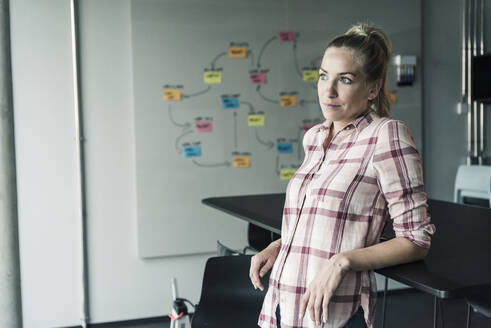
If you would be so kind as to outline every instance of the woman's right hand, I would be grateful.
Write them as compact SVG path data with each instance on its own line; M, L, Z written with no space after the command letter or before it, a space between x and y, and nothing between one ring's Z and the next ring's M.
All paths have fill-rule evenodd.
M249 275L252 283L255 289L259 288L262 292L264 290L264 286L262 284L260 279L271 269L279 253L281 246L281 239L280 239L273 242L267 247L256 255L252 256L251 260L250 273Z

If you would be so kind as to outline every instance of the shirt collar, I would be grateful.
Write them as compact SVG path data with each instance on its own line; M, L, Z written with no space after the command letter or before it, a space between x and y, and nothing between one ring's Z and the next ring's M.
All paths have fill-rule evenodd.
M356 128L359 133L362 130L367 126L373 121L373 119L372 115L376 115L375 111L372 109L367 109L361 113L352 121L347 125L346 125L344 129L351 129ZM328 120L326 119L321 125L319 128L319 132L321 130L328 130L332 124L332 120Z

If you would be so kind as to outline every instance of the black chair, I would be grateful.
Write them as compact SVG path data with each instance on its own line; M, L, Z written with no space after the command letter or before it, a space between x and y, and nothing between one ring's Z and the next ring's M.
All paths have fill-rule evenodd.
M481 286L477 287L471 291L469 293L466 299L468 305L467 318L467 328L470 328L471 324L471 313L473 309L478 312L491 319L491 285L487 285L485 286Z
M248 228L248 242L250 246L259 252L267 247L272 242L280 238L281 236L266 229L260 227L253 224L249 223Z
M261 279L265 288L264 291L255 290L250 281L249 276L249 269L251 256L245 255L243 256L233 256L215 257L208 259L205 269L203 281L200 301L196 308L192 323L192 328L203 328L207 327L220 328L246 328L257 327L257 322L269 280L269 274Z

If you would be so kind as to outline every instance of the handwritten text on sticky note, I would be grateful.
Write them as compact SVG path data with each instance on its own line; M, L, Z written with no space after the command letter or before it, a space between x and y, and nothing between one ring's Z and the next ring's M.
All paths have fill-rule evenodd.
M288 95L284 95L282 96L281 97L281 102L280 102L282 107L295 107L297 104L297 96Z
M287 180L291 179L291 177L295 174L296 170L294 169L281 169L280 172L280 179L283 180Z
M246 168L250 167L250 156L234 156L233 159L233 167L236 168Z
M213 128L212 121L196 121L195 124L195 131L198 132L212 132Z
M222 108L226 109L231 108L238 108L239 106L239 101L237 97L222 97Z
M279 40L279 41L283 42L287 42L294 41L295 39L295 32L293 31L280 31L278 36Z
M317 82L317 81L319 77L318 71L314 70L303 70L303 80L307 82Z
M282 142L277 144L277 152L280 154L284 154L291 153L293 152L293 148L292 143L284 142Z
M201 147L199 146L187 146L185 147L184 148L184 155L186 158L193 157L200 157L201 155Z
M252 84L265 84L266 82L266 73L258 72L253 72L249 73L249 82Z
M265 116L263 115L248 115L248 126L264 126L265 122Z
M246 58L247 56L247 48L243 46L230 46L229 49L229 57L232 58Z
M220 71L208 71L204 72L204 83L207 84L221 84L222 82L222 72Z
M163 89L162 94L164 102L165 101L180 101L182 98L181 90L179 89Z

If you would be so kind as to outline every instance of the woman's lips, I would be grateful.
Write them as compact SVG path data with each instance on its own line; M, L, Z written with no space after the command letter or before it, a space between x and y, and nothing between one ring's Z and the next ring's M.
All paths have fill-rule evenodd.
M336 104L324 103L326 104L324 104L326 108L333 109L338 108L342 105Z

